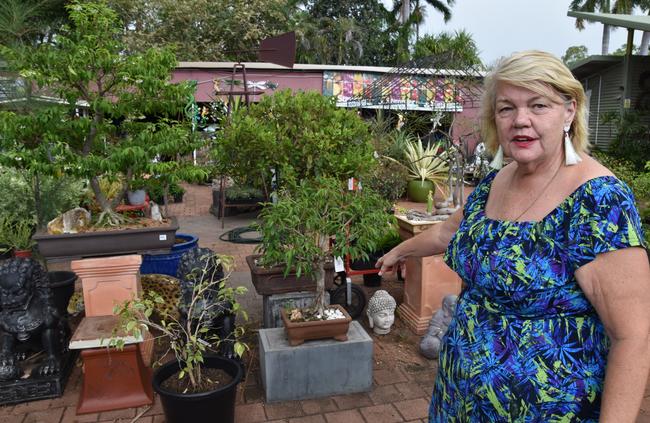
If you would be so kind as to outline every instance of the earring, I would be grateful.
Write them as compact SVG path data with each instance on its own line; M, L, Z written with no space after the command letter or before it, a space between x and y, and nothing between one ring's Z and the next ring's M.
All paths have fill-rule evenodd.
M564 141L565 159L565 163L567 166L574 165L582 161L581 157L578 154L575 150L569 135L570 125L564 126Z
M489 166L494 169L498 170L502 168L503 164L503 155L504 157L503 150L503 149L500 145L494 157Z

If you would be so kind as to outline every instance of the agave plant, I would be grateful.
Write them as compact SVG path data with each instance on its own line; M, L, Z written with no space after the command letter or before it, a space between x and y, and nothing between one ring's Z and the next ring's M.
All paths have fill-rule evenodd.
M410 177L414 179L418 179L422 181L429 180L435 185L437 189L442 189L445 185L449 176L448 154L443 148L443 142L442 140L430 145L425 148L420 138L416 140L411 140L406 143L405 150L405 163L402 163L390 157L384 157L403 166L408 172Z

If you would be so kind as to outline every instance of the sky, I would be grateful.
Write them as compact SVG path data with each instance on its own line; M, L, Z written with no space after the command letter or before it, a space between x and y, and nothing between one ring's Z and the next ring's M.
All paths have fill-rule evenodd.
M571 0L456 0L452 10L452 19L445 24L440 13L435 11L428 6L427 16L421 32L433 34L443 31L451 31L463 29L471 33L480 51L481 58L486 65L492 64L497 59L516 51L531 49L541 49L552 53L559 57L563 55L568 47L575 45L586 45L589 55L601 53L602 24L598 23L586 24L584 31L578 31L575 27L575 19L567 16L568 6ZM610 53L626 42L626 30L621 27L612 32L610 43ZM641 35L640 31L635 31L635 45L640 43Z

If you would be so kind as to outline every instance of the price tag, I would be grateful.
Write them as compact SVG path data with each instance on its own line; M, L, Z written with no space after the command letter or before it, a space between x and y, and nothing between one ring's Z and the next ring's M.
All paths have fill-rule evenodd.
M167 235L165 234L160 234L159 237L159 241L166 241L167 239Z
M335 257L334 262L335 273L336 272L341 272L345 270L344 265L344 263L342 257Z

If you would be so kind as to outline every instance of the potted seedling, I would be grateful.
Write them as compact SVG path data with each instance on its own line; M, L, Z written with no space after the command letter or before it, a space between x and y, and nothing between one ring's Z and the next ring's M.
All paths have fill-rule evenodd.
M304 180L298 185L282 191L276 204L263 208L259 230L262 238L260 249L261 254L259 266L284 266L285 273L295 272L297 276L310 276L316 283L316 299L312 307L281 311L291 344L301 343L305 339L320 338L327 335L344 340L348 325L339 325L334 334L324 334L316 323L340 314L329 310L325 303L326 265L335 257L368 258L367 251L373 251L393 217L387 212L391 204L369 190L349 191L346 184L334 178L324 178L318 181ZM294 323L308 326L316 332L312 335L304 333L292 334ZM350 318L342 307L338 307L340 312L349 323Z
M244 329L238 325L226 336L211 327L217 313L245 314L235 298L247 290L242 287L233 288L228 283L232 258L209 253L200 258L201 267L192 271L193 286L183 304L184 318L156 305L164 303L163 298L154 291L149 291L141 298L133 299L115 307L114 313L120 317L119 329L138 338L144 330L151 330L154 335L167 341L174 359L161 365L153 375L153 387L160 397L165 415L165 421L169 423L185 422L190 415L195 423L213 421L217 415L220 421L232 423L234 419L236 388L243 378L243 366L239 360L219 355L220 345L231 341L235 357L241 357L248 347L240 339ZM110 344L119 348L123 346L122 338L114 337ZM229 309L224 311L224 304L229 304Z

